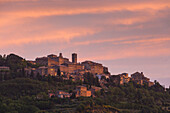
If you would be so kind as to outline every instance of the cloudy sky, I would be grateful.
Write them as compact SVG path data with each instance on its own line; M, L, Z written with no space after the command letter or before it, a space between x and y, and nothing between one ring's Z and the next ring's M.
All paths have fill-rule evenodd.
M153 80L156 79L162 84L168 86L170 85L170 11L170 0L0 0L0 55L4 54L15 53L27 59L35 59L36 57L45 56L52 53L57 54L61 51L64 56L70 58L72 53L74 52L78 53L79 61L90 60L96 61L108 66L112 74L116 74L124 72L131 74L137 71L142 72Z

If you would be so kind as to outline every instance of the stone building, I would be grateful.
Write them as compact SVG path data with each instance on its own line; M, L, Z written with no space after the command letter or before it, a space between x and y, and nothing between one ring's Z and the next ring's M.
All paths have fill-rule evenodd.
M36 65L36 61L28 60L27 62L33 65Z
M84 66L79 63L75 63L77 64L70 62L66 62L68 63L64 63L59 66L66 66L64 67L68 69L66 69L67 73L75 73L81 70L84 70ZM60 70L62 71L62 67Z
M50 75L53 76L57 76L57 74L59 67L57 65L55 66L48 67L44 66L40 67L37 69L37 73L39 73L41 75L46 76Z
M46 57L36 58L36 64L42 65L43 66L47 66L60 65L64 63L70 62L69 61L69 59L63 57L62 54L61 52L57 58L57 55L51 54Z
M48 71L48 67L42 66L43 67L39 67L38 70L37 70L40 75L47 76L49 74Z
M80 63L85 66L83 67L87 70L88 70L93 74L103 74L104 70L103 68L105 68L101 65L103 64L93 62L91 61L87 61Z
M61 52L59 55L59 57L56 56L58 55L54 55L52 54L47 56L48 58L48 66L59 65L63 64L64 63L68 63L69 61L69 59L63 57Z
M121 73L123 74L114 75L110 76L111 81L113 81L116 85L120 85L118 84L122 85L129 82L131 79L132 78L128 77L128 73Z
M69 73L69 69L68 66L64 65L60 65L59 67L58 65L58 69L60 69L60 70L62 74L62 75L67 74Z
M69 97L73 94L63 91L60 90L54 93L55 92L48 92L48 95L50 99L52 96L60 98L71 98Z
M26 76L31 77L29 76L35 77L37 75L38 71L37 72L36 68L24 68L25 74Z
M92 94L90 90L87 90L87 87L83 86L77 86L76 89L76 97L81 97L82 96L86 97L90 97Z
M123 73L119 75L120 77L120 83L121 85L129 82L130 81L130 77L128 77L128 73Z
M77 55L78 54L74 53L72 55L72 63L77 64Z
M48 64L48 58L46 57L42 57L40 58L36 58L36 64L44 66L47 66Z
M82 81L83 83L84 79L83 75L79 74L80 75L70 75L70 78L69 79L73 81Z
M93 96L95 95L95 92L100 91L102 88L101 87L91 86L91 89L90 90Z
M55 76L57 75L57 71L60 70L62 74L62 75L67 74L83 74L87 72L89 72L95 74L101 74L105 73L106 74L110 74L107 67L103 67L102 64L97 63L90 61L86 61L81 63L77 63L77 54L75 53L72 54L72 62L70 62L68 58L64 58L61 52L59 55L59 56L52 54L48 55L47 57L37 58L36 59L36 64L38 64L42 66L43 66L38 69L38 72L42 75L50 75L48 74Z
M154 85L154 82L148 82L148 86L150 87Z
M72 54L72 62L69 61L69 59L63 57L61 52L59 55L59 56L52 54L48 55L47 57L37 58L36 59L36 63L40 65L41 65L43 66L38 68L38 72L42 75L49 75L49 74L53 76L56 76L57 74L58 69L60 70L62 74L74 73L76 72L84 69L84 66L79 63L77 63L77 54L75 53Z
M60 98L70 98L71 94L67 92L63 91L59 90L61 91L57 91L56 96Z
M138 72L135 73L131 75L131 80L137 83L138 84L144 85L142 84L146 83L149 83L150 79L144 76L143 72L140 73Z

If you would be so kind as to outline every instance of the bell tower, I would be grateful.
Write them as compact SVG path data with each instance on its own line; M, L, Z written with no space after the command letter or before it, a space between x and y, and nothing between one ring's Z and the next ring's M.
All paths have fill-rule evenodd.
M78 54L74 53L72 55L72 63L77 64L77 55Z

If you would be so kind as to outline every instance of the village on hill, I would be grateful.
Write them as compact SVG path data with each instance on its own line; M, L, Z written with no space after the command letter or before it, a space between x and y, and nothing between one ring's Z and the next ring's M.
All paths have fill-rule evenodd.
M75 90L76 97L80 97L83 96L88 97L92 96L95 97L95 92L101 90L102 88L106 89L107 88L105 84L106 84L111 80L114 84L119 85L123 85L128 83L131 81L136 82L134 83L142 85L146 84L149 87L153 86L155 82L151 82L150 79L144 76L143 72L137 72L131 75L131 77L128 76L128 73L124 73L117 75L111 75L109 71L108 72L108 67L103 66L102 64L91 61L86 61L79 63L78 60L76 52L72 54L72 61L71 61L67 58L62 57L64 56L60 52L59 56L52 54L49 55L45 57L40 57L35 59L35 61L26 61L29 65L23 68L17 69L17 72L24 72L24 76L28 77L32 77L35 78L39 76L58 76L62 78L64 80L70 80L74 82L79 81L83 82L82 83L86 82L84 75L89 74L91 74L96 81L97 86L91 86L90 90L84 85L82 84L81 86L77 86ZM72 93L66 92L61 90L57 91L50 91L49 89L49 97L56 96L62 98L67 97L71 97ZM1 78L2 82L6 77L8 75L10 71L10 67L4 66L0 66L0 70Z
M108 67L102 65L103 64L92 61L88 61L78 62L78 58L76 53L72 53L72 62L67 58L63 57L62 53L60 53L59 56L52 54L48 55L45 57L39 57L32 61L27 60L17 55L13 54L1 56L0 57L0 113L67 113L132 113L168 113L170 110L170 89L164 87L160 85L158 81L151 82L149 78L145 76L143 72L136 72L130 75L127 73L123 73L116 75L112 75L109 71Z

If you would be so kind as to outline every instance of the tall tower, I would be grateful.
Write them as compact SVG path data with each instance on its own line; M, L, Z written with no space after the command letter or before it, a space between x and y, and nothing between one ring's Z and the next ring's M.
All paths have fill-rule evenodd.
M76 65L77 61L77 55L78 54L74 53L72 55L72 63L75 63Z
M63 58L61 57L63 57L62 54L63 53L59 53L59 57Z

